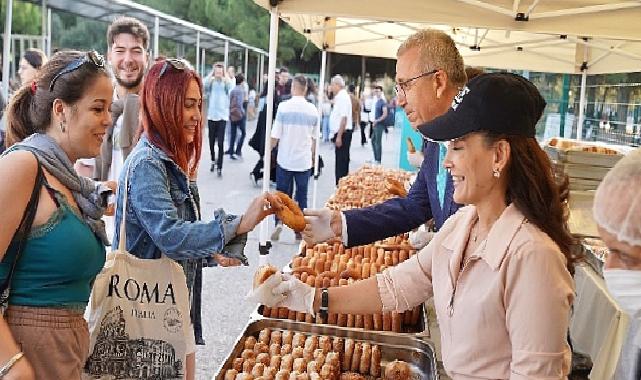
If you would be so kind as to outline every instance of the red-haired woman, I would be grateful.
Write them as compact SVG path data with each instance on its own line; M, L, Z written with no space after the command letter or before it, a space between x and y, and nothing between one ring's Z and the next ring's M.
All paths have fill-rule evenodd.
M144 130L139 142L125 162L118 189L115 226L121 224L125 177L128 176L128 198L126 212L126 236L127 250L138 257L149 259L159 258L163 254L179 262L184 267L188 287L191 293L198 261L211 256L222 266L240 264L234 260L219 254L229 242L253 229L261 220L272 212L269 208L268 195L262 195L254 199L243 216L228 215L221 211L216 212L214 220L208 222L200 221L193 193L189 187L189 179L194 177L201 153L202 82L190 65L182 60L165 59L154 64L146 76L141 95L141 123ZM188 346L187 369L188 378L193 377L194 353L194 335L185 338ZM117 247L120 238L118 228L112 245Z

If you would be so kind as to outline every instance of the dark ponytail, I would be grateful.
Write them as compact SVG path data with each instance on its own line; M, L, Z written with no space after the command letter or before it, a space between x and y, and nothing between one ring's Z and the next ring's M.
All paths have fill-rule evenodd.
M568 271L574 274L574 265L581 256L572 250L575 240L570 233L567 224L569 214L567 201L568 193L568 183L567 178L562 178L559 184L555 178L550 160L534 138L499 135L485 133L486 145L490 146L500 140L506 140L510 145L511 154L505 173L508 179L506 193L506 200L508 204L513 203L526 218L549 236L557 245L566 258Z
M98 67L92 64L83 64L77 69L64 74L58 77L52 90L50 92L50 85L55 76L75 60L85 57L88 53L77 51L62 51L55 54L40 70L33 82L23 84L13 96L7 108L7 131L6 144L7 148L34 133L45 133L51 125L53 101L60 98L65 104L73 105L83 97L87 89L94 84L95 80L100 76L109 75L104 67Z
M7 109L7 123L5 145L8 148L14 144L21 141L33 133L41 133L45 132L46 128L40 128L35 126L31 119L33 113L32 106L34 100L34 96L29 86L21 86L13 95Z

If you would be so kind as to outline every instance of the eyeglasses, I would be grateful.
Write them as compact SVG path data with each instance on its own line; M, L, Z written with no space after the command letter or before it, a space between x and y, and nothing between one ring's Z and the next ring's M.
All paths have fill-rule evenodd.
M424 77L434 74L440 70L441 69L435 69L428 72L423 73L415 77L408 79L407 80L398 82L395 86L395 90L397 95L402 93L403 97L406 97L406 91L410 89L411 87L411 83L416 80L421 78Z
M86 63L90 63L99 68L105 68L105 62L104 57L95 51L89 51L83 56L76 59L71 62L55 75L51 81L49 88L50 93L53 90L55 83L60 76L64 75L79 69L83 65Z
M182 59L177 59L169 58L165 60L161 70L159 74L159 78L163 76L169 67L170 66L177 70L183 71L187 69L192 70L191 64L188 62Z

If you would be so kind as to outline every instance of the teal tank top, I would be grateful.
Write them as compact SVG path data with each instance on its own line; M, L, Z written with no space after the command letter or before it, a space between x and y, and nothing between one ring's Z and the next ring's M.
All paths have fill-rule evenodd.
M65 197L45 184L50 193L56 201L58 208L44 225L32 228L22 254L18 261L11 285L9 305L79 309L84 309L87 305L94 279L103 267L105 262L105 247L67 201ZM8 250L0 265L0 279L5 280L17 252Z

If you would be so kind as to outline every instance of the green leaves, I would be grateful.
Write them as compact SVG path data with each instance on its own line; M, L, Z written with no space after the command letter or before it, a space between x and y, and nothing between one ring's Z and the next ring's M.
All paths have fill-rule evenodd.
M146 5L166 13L211 29L267 51L269 42L269 12L250 0L135 0L139 3ZM53 48L94 49L102 52L106 51L106 34L107 24L55 11L52 17ZM296 67L308 66L308 62L318 57L318 49L304 37L295 31L286 22L280 21L279 32L278 65L286 65L295 70ZM14 34L40 35L41 10L39 5L14 0L12 25ZM175 56L176 44L160 39L161 52ZM5 1L0 1L0 28L4 28ZM194 56L193 47L185 47L187 56Z

